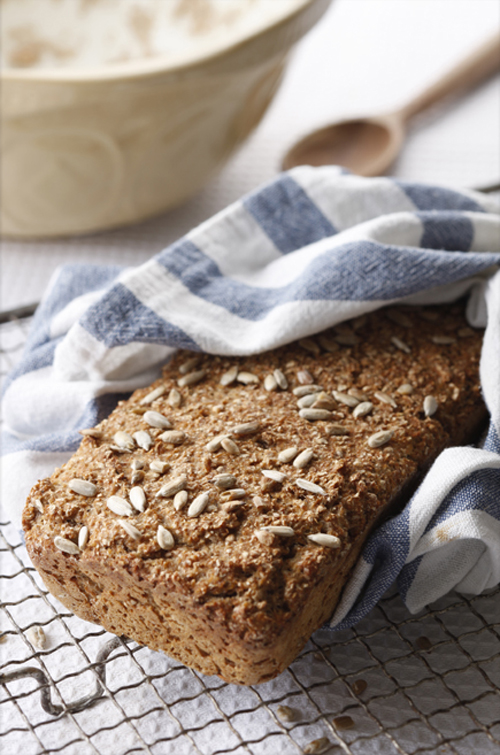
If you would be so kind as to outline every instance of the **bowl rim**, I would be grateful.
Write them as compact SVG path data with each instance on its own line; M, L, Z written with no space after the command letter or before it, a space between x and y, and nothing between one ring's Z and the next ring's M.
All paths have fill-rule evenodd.
M332 0L296 0L296 4L284 15L268 25L248 33L234 41L223 45L214 50L191 57L184 61L165 63L166 56L160 54L150 58L138 58L131 61L79 68L57 67L39 69L33 68L0 68L0 82L17 81L67 83L80 84L118 80L137 79L162 74L174 74L202 67L251 44L258 38L272 33L292 24L316 5L324 6L318 18L326 11Z

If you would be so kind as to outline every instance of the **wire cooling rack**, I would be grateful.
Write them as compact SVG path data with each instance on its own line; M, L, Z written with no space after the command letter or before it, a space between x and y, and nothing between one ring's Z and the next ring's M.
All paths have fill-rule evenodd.
M1 607L0 624L0 715L2 750L5 755L55 753L63 755L127 755L138 752L153 755L294 755L298 753L348 753L352 755L403 755L433 753L462 755L500 753L500 589L469 599L452 593L416 616L409 614L396 592L387 593L370 615L352 630L334 633L321 630L315 633L298 659L276 680L251 688L226 684L216 677L205 677L156 652L77 619L50 595L28 560L20 532L6 521L0 524ZM2 377L15 365L26 339L29 320L15 318L0 326L0 370Z

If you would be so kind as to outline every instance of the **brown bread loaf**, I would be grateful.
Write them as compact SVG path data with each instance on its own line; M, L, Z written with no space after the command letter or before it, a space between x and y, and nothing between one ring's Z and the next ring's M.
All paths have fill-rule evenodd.
M179 353L152 387L137 391L96 428L84 432L80 448L64 466L34 486L24 510L24 527L29 555L50 591L76 615L169 655L206 674L218 674L228 682L251 684L269 680L286 668L304 646L312 632L331 616L350 572L373 525L404 502L434 458L445 446L470 441L486 418L478 374L482 334L467 327L462 306L425 309L398 307L380 310L311 338L257 356L238 358Z

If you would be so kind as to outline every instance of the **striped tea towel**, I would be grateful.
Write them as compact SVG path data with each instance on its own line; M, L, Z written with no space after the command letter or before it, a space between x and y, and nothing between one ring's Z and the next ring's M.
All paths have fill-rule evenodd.
M443 452L402 514L382 525L369 539L330 625L345 628L364 616L396 578L408 607L413 613L453 588L475 594L500 582L500 272L500 215L496 201L474 193L381 178L365 180L334 167L300 167L227 208L137 269L89 266L65 266L56 275L36 315L24 357L8 382L4 397L4 505L10 517L19 520L24 498L37 478L49 474L75 451L81 439L76 429L98 423L124 394L149 383L159 374L159 367L177 347L229 355L248 354L267 350L391 303L428 304L450 302L468 292L468 318L471 326L486 326L481 368L482 385L492 422L484 448L453 448ZM444 522L448 533L446 543L438 536Z

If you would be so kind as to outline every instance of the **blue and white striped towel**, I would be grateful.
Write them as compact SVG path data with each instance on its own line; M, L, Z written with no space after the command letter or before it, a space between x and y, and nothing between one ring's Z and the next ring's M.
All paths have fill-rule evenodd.
M396 578L408 608L414 612L454 588L474 595L500 582L500 272L500 214L496 201L474 193L381 178L365 180L333 167L318 168L300 167L226 209L137 269L90 266L65 266L56 275L36 315L24 358L9 380L4 397L5 438L4 505L12 518L19 520L24 498L37 478L48 475L76 449L81 439L76 430L100 422L121 396L157 377L159 367L177 347L223 354L247 354L267 350L396 301L414 304L450 302L468 292L468 319L472 326L486 326L480 376L492 421L485 448L453 448L443 452L402 514L381 526L368 541L331 623L337 627L349 626L365 615Z

